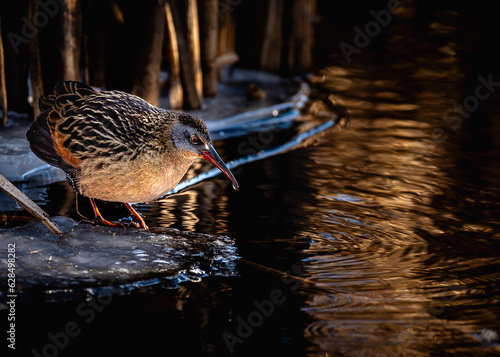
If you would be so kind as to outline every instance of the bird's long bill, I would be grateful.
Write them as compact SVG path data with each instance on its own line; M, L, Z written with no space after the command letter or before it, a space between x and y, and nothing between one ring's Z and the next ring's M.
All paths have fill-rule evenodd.
M210 144L209 151L202 151L202 157L206 160L213 164L223 173L231 180L233 187L235 190L239 190L239 186L235 178L231 172L227 167L226 165L219 156L215 149Z

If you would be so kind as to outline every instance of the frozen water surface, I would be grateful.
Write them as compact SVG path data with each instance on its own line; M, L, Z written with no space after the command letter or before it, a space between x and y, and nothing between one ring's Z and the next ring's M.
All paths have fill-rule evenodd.
M54 217L55 223L64 231L63 235L52 234L41 222L32 222L24 226L12 229L0 229L0 240L15 245L16 262L15 267L16 293L27 297L34 292L41 293L69 292L67 289L80 290L86 288L98 289L111 287L128 290L148 284L168 281L172 282L190 280L197 281L201 278L210 275L231 275L235 274L233 261L237 258L232 239L224 236L215 236L158 228L150 230L142 230L131 228L93 226L89 224L78 224L68 217ZM0 271L7 273L7 253L0 258ZM2 277L2 284L7 284L7 277ZM7 291L4 286L1 291Z

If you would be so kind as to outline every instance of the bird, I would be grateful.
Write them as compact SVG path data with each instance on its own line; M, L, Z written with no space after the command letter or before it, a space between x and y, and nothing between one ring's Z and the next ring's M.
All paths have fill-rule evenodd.
M159 108L153 106L137 96L117 90L99 91L80 81L61 81L56 84L52 94L40 96L38 104L41 111L26 133L32 153L48 164L61 169L67 174L68 181L76 192L89 198L96 220L102 224L114 226L119 224L104 219L97 207L95 199L123 203L142 229L148 229L144 220L130 204L154 201L163 196L178 184L189 168L199 158L203 158L217 167L232 183L233 188L238 190L239 186L234 176L213 147L208 128L202 119L187 113Z

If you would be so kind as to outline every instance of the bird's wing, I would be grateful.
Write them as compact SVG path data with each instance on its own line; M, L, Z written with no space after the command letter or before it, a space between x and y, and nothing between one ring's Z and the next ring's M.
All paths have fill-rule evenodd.
M48 163L64 169L68 166L78 168L82 160L95 157L109 157L113 160L121 160L125 154L132 158L139 154L145 143L151 143L147 136L153 136L155 126L147 121L156 117L158 109L153 107L138 97L119 91L112 91L98 92L89 86L79 82L66 81L58 83L54 89L54 95L45 96L39 102L40 109L46 109L37 119L27 135L35 154Z
M49 114L49 125L54 141L56 150L65 158L69 155L77 160L82 160L95 157L108 157L113 160L120 160L125 156L132 158L139 154L145 143L150 143L156 128L151 121L156 118L159 110L138 97L119 91L111 91L97 92L85 85L75 82L69 84L56 86L54 108Z

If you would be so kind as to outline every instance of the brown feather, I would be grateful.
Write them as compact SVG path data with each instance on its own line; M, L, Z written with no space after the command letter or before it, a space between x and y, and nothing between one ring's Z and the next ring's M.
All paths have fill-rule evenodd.
M79 168L81 164L81 159L75 157L69 150L64 147L63 143L68 139L69 135L67 134L65 135L51 129L51 133L53 140L54 148L57 153L63 160L71 165L75 168Z

